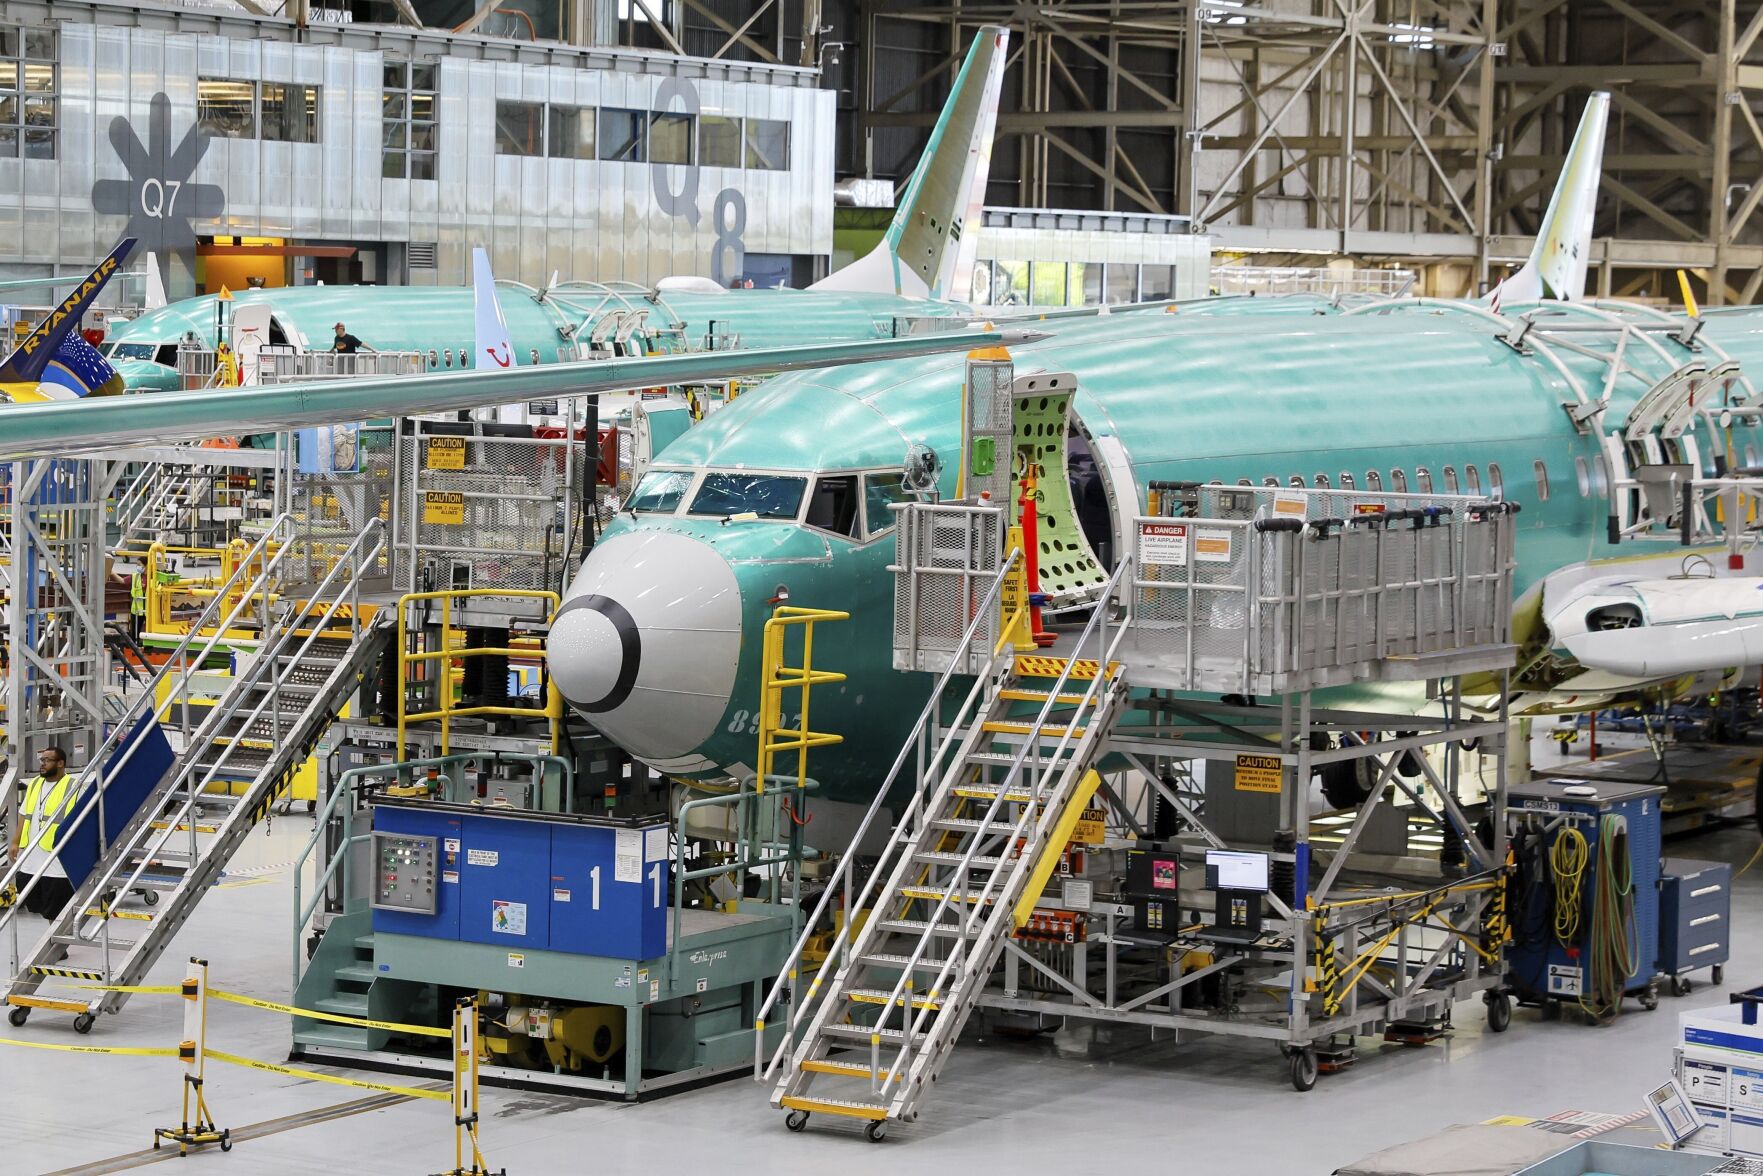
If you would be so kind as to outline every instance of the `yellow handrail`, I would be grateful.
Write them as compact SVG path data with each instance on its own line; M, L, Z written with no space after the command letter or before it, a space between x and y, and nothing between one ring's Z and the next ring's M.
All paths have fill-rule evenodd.
M528 658L545 655L543 646L523 648L487 647L454 649L451 604L457 600L476 598L544 599L550 606L547 621L554 617L561 603L558 593L545 590L493 589L452 589L404 594L398 601L398 651L397 760L405 760L406 730L409 723L440 720L441 728L440 755L450 755L450 725L453 718L496 715L514 717L541 715L550 721L550 753L555 754L559 745L560 723L563 713L561 696L547 675L544 708L540 709L492 705L454 706L452 683L453 663L472 657L494 656ZM413 652L408 648L407 626L411 603L441 600L440 649ZM414 663L425 663L438 660L442 667L437 677L438 709L408 712L409 667Z
M757 764L757 791L764 792L767 780L773 775L776 754L795 751L797 758L795 777L798 787L805 787L807 753L811 748L842 743L842 735L812 731L809 724L809 699L812 686L846 681L844 673L812 669L813 626L820 622L849 620L850 613L779 605L764 626L762 653L762 683ZM803 638L802 662L798 668L784 665L786 637L792 627L801 627ZM782 701L784 690L800 689L801 705L796 727L783 726Z

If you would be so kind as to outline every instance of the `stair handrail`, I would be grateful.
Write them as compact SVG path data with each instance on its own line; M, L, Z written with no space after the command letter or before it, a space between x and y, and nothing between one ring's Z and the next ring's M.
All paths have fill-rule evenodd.
M140 722L143 712L158 709L158 685L173 673L187 678L189 661L206 659L259 591L266 591L282 556L279 551L239 595L224 621L216 625L192 660L189 652L229 593L231 586L247 571L284 525L292 529L296 521L291 512L279 514L193 622L182 640L173 649L162 666L147 683L88 760L86 771L94 775L98 784L76 811L57 826L57 842L63 844L82 827L95 809L102 820L103 796L111 781L130 760L141 743L130 744L112 770L105 770L105 760ZM10 923L38 882L39 874L18 894L13 906L0 911L0 929ZM0 876L0 893L13 884L28 856L21 853ZM99 849L104 852L105 840L100 826ZM283 552L292 545L284 543Z
M881 867L921 810L926 778L935 778L923 770L909 810L900 820L853 906L851 888L856 854L845 853L772 985L755 1018L755 1081L768 1082L792 1047L791 1035L811 1001L794 1002L787 1029L769 1063L763 1062L765 1019L782 994L792 990L797 966L835 894L843 888L846 912L858 911L884 872ZM919 750L958 667L966 664L966 655L1001 599L1003 586L1022 555L1021 548L1011 548L969 622L961 642L937 682L851 840L853 846L862 844L911 753ZM851 917L839 929L820 969L823 974L852 942ZM980 693L987 675L977 676L959 713L965 714ZM943 754L944 744L935 748L930 761L933 765ZM993 647L993 657L999 656L999 647Z
M976 898L969 888L972 860L1012 786L1021 776L1030 749L1051 715L1081 653L1095 633L1100 654L1097 671L1074 709L1074 715L1030 790L1030 800L1005 837L1005 853L1020 838L1026 838L1017 855L1021 861L1032 862L1048 822L1054 818L1054 807L1039 804L1039 792L1056 769L1067 775L1076 767L1075 761L1061 765L1060 758L1070 744L1075 727L1105 681L1113 683L1108 668L1131 627L1131 604L1112 641L1108 642L1106 614L1120 582L1133 561L1130 554L1121 561L1107 581L1093 611L1033 723L1033 727L996 788L996 792L953 875L961 884L963 932L971 932L973 923L1007 873L1003 868L991 872ZM904 1004L902 1043L892 1065L884 1072L879 1067L879 1038L872 1038L872 1079L876 1095L886 1098L891 1087L904 1080L916 1032L921 1037L927 1015L937 1010L924 1001L915 1015L907 987L930 939L928 935L919 941L877 1018L878 1029L889 1010ZM927 990L941 993L954 963L968 964L969 933L961 935ZM952 879L927 919L934 927L957 891ZM1009 914L1001 903L985 918L988 923ZM1023 827L1037 812L1041 813L1029 831Z
M303 605L293 615L278 622L281 632L271 648L261 649L251 671L237 679L228 694L261 685L265 676L259 667L267 667L272 691L259 700L240 728L247 732L275 699L273 688L280 685L281 677L305 656L345 601L338 592L286 667L277 665L287 643L296 633L301 619L309 617L314 605L323 601L338 573L348 566L356 569L352 578L358 588L361 566L376 558L385 540L385 520L374 518L335 561ZM126 856L118 853L92 892L95 896L113 889L120 894L132 889L181 825L187 827L194 860L197 834L193 810L204 791L238 746L238 740L228 743L198 782L189 780L200 770L199 760L202 750L213 745L213 729L231 720L239 708L215 706L181 754L170 779L187 781L186 796L175 815L156 818L166 823L158 838L141 853L141 859L122 886L110 886ZM110 920L99 906L97 913L79 917L97 923L97 931L91 936L75 931L83 939L103 938L107 945ZM235 806L221 822L223 826L236 819L243 806ZM360 633L359 608L351 610L352 627ZM325 702L322 696L315 694L307 709ZM372 540L372 547L362 559L362 548ZM299 722L308 717L303 709ZM290 542L283 550L297 546Z

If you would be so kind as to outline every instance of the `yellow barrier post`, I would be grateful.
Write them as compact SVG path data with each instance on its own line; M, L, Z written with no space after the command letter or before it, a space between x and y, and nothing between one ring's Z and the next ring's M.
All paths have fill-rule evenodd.
M479 1110L478 1008L475 995L457 999L453 1012L453 1104L455 1127L455 1168L438 1176L506 1176L506 1168L491 1174L480 1148L478 1137ZM466 1167L466 1154L469 1143L470 1167Z
M218 1143L223 1152L231 1150L230 1130L217 1128L206 1105L203 1087L207 1054L206 1041L207 961L191 957L195 974L183 980L179 995L185 1001L184 1018L184 1035L178 1049L178 1057L185 1065L181 1127L155 1129L153 1147L158 1151L164 1139L178 1143L180 1157L188 1155L190 1147ZM195 1113L192 1125L192 1099Z

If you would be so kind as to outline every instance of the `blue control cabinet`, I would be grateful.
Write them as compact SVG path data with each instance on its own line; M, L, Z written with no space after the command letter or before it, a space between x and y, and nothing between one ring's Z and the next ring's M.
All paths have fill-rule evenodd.
M1599 834L1603 819L1616 816L1626 824L1633 889L1633 957L1640 962L1623 991L1640 994L1654 987L1660 940L1659 918L1662 841L1661 800L1666 790L1660 786L1594 781L1551 779L1512 786L1508 791L1508 809L1513 828L1524 822L1549 826L1544 856L1569 822L1586 838L1589 855L1580 889L1579 949L1571 953L1552 937L1550 914L1514 921L1516 940L1508 954L1508 978L1522 997L1577 1000L1584 990L1595 896L1605 868ZM1547 884L1527 891L1532 896L1549 893ZM1574 790L1591 788L1593 795L1578 795Z
M1673 977L1680 989L1686 991L1684 973L1703 968L1713 969L1715 983L1721 983L1723 968L1730 955L1732 866L1724 862L1710 862L1667 858L1661 885L1660 916L1661 920L1658 971Z
M666 953L671 854L667 824L489 809L416 800L376 804L374 812L375 831L439 838L441 874L435 915L374 909L374 931L504 946L512 950L542 950L636 960L654 959Z

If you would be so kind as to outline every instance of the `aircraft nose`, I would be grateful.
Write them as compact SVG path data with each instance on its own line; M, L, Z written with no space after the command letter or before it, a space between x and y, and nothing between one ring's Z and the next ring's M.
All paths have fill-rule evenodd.
M742 613L739 588L732 568L711 546L688 536L647 529L614 536L601 543L585 561L551 627L547 655L552 678L564 698L602 732L633 755L664 771L691 772L714 766L695 751L714 731L732 695L739 658Z

